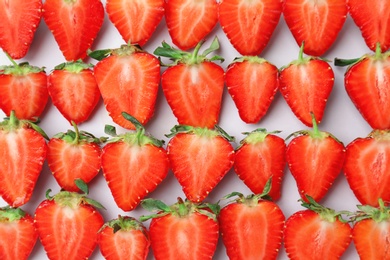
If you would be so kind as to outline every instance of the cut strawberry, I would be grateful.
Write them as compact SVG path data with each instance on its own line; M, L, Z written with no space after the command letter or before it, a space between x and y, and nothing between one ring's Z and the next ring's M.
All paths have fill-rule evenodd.
M349 12L355 23L360 29L365 42L369 48L375 52L377 43L379 43L381 47L381 52L387 51L390 47L390 2L386 1L378 0L365 1L355 0L349 0L347 1Z
M343 66L350 65L344 77L345 88L353 103L363 117L373 129L390 129L390 52L381 53L381 47L377 45L376 53L365 55L359 59L346 60L340 59L335 59L335 64L338 66Z
M164 94L171 109L179 124L192 126L213 128L218 121L221 107L224 84L224 71L222 67L212 62L212 60L224 60L219 56L215 56L209 59L205 56L219 48L219 44L216 37L210 47L201 54L197 54L203 42L197 45L193 53L184 52L173 48L163 41L162 47L157 48L154 53L155 55L172 58L173 62L163 73L161 79L161 83Z
M146 260L149 252L150 243L148 231L142 223L131 217L125 217L119 216L119 217L106 223L99 232L98 237L98 244L103 257L107 260L127 259L138 260Z
M115 123L125 128L134 130L135 126L130 122L122 117L122 112L126 112L136 118L141 124L145 124L150 120L154 113L160 79L160 63L158 59L149 53L145 52L133 45L123 45L117 49L92 52L90 56L100 60L94 67L94 73L101 94L108 113Z
M313 129L310 131L299 131L290 135L294 137L287 146L286 155L288 166L292 175L296 181L299 193L302 199L306 200L307 194L316 201L320 201L325 196L335 180L341 172L343 166L345 155L345 150L344 145L331 134L327 132L320 131L314 118L313 119Z
M327 259L340 259L340 258L346 250L351 242L351 228L348 223L341 218L341 213L322 206L317 203L312 199L308 198L310 202L301 204L309 209L300 211L299 211L290 216L285 223L284 236L284 243L287 255L291 259L321 259L324 257Z
M304 45L302 45L300 51L298 60L293 61L282 69L280 73L279 89L292 111L299 120L306 125L311 127L312 125L311 113L313 113L319 124L320 123L324 114L328 98L334 86L334 74L330 65L322 59L310 56L304 58L303 55Z
M23 120L18 120L15 116L14 112L11 112L10 118L6 119L0 123L0 178L2 181L0 187L0 194L5 201L12 207L18 207L27 203L30 199L34 190L35 185L42 169L46 156L47 146L43 135L48 139L45 133L35 125L30 122Z
M103 217L96 208L104 208L101 204L87 197L88 189L89 188L78 186L85 193L81 194L73 192L62 191L54 195L53 197L49 196L50 189L46 194L47 199L41 202L38 206L35 213L35 225L39 235L40 240L49 259L55 260L64 259L88 259L92 253L97 244L98 232L104 223Z
M172 41L180 50L187 50L196 46L199 42L203 41L208 34L213 30L218 21L218 6L216 0L200 0L196 1L190 0L167 0L165 3L165 16L166 24L168 28L168 32L172 39Z
M19 119L24 119L36 121L43 112L48 101L49 96L47 88L47 76L43 68L32 66L25 62L18 64L11 59L13 65L5 66L0 66L0 108L8 117L13 110Z
M84 63L81 60L76 62L70 62L61 64L55 67L55 69L48 75L48 91L54 106L58 109L63 116L71 123L72 121L79 124L89 119L91 114L97 105L100 99L100 92L93 74L92 65Z
M388 159L390 156L390 132L387 130L374 130L365 138L357 138L346 147L346 154L344 168L344 173L351 188L359 202L366 205L378 206L378 199L380 198L386 201L390 201L390 191L388 188L390 184L390 162Z
M176 126L171 129L171 134L167 137L172 137L169 142L167 148L169 159L173 173L182 187L187 199L193 202L199 202L203 201L233 166L235 153L233 148L229 141L234 140L218 127L216 130L186 126Z
M15 259L22 260L27 260L31 253L38 238L38 234L35 228L34 223L34 219L28 214L20 208L2 207L4 208L0 208L0 235L1 239L0 248L0 259L9 260Z
M76 179L80 179L87 183L88 183L99 173L101 166L101 149L99 145L102 140L89 133L82 131L80 133L75 123L74 125L75 131L69 130L65 133L59 133L52 138L48 143L47 159L48 165L54 177L62 189L69 191L80 191L75 182Z
M167 260L165 259L180 260L184 259L193 260L201 260L212 259L217 246L219 234L219 227L216 215L219 206L211 204L199 204L188 201L184 201L178 197L178 202L169 207L162 202L151 199L142 200L142 206L149 211L159 211L159 213L153 215L140 217L142 221L152 218L149 229L151 244L152 249L156 260Z
M263 118L271 104L278 89L278 68L264 59L256 56L248 56L236 59L228 67L225 74L225 81L228 91L234 102L238 110L240 118L246 123L257 123L262 118Z
M219 22L225 34L235 49L242 55L251 55L255 56L260 54L267 45L280 19L282 12L282 0L254 0L250 1L242 0L224 0L219 2Z
M137 0L133 1L121 0L106 0L106 11L109 19L114 25L126 43L136 44L143 46L150 38L164 15L164 0Z
M236 149L235 156L234 169L238 176L250 189L254 194L260 194L263 190L269 178L272 178L272 187L268 195L274 200L278 200L281 195L281 187L284 174L284 170L286 166L286 160L285 155L286 149L286 145L283 139L275 134L277 132L268 132L264 129L257 129L249 133L244 133L248 135L240 142L240 146Z
M307 1L303 0L285 0L283 6L283 14L285 21L297 43L300 47L304 42L304 53L315 56L322 56L334 43L346 20L348 9L346 0Z
M14 59L20 59L26 56L42 17L42 0L13 0L11 1L0 1L0 16L2 20L0 24L0 47Z
M283 233L285 218L283 213L276 203L262 199L268 192L270 188L266 188L264 193L256 195L250 195L246 197L239 193L233 193L225 197L230 198L236 194L239 198L221 209L218 219L220 224L221 236L229 259L276 259L282 243Z
M114 136L103 148L102 159L102 170L110 190L118 207L125 211L130 211L136 208L142 199L154 190L163 180L167 176L169 168L169 162L167 154L165 150L162 146L163 142L145 133L145 128L134 118L123 112L124 118L132 122L136 127L136 131L127 133L117 136L113 128L106 132Z
M84 59L87 55L87 51L91 46L100 30L104 20L104 8L102 2L99 0L75 0L71 1L65 0L46 0L43 6L43 17L45 22L52 33L63 55L67 61L75 61L79 59Z
M390 253L388 249L388 243L390 235L390 208L385 206L383 200L379 198L378 208L367 205L358 205L359 211L351 218L355 221L352 232L352 239L360 259L364 260L375 259L387 259L390 257Z

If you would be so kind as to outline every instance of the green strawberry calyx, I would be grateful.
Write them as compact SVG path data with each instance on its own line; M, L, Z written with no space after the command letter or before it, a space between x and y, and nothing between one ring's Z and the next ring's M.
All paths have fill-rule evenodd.
M109 138L105 137L96 138L93 134L85 131L79 131L77 124L73 121L71 122L74 128L74 132L73 130L68 130L66 133L62 132L58 133L52 137L55 138L60 139L65 141L68 143L76 145L88 143L92 143L101 144L105 142Z
M255 144L264 142L265 139L268 135L273 134L277 134L282 132L278 130L269 132L264 128L258 128L250 132L243 132L242 134L246 135L246 137L240 141L240 145L235 149L237 150L242 146L245 144Z
M215 127L214 129L210 129L205 127L196 127L185 125L175 125L170 131L171 133L164 135L168 138L171 138L176 135L180 133L193 134L203 137L212 138L218 137L218 136L222 137L228 141L230 142L234 142L235 138L231 136L224 130L219 126L217 125L213 126Z
M39 67L30 65L28 62L22 62L18 64L10 57L8 53L6 53L6 55L10 61L11 61L12 65L4 65L0 66L0 74L9 75L22 76L27 75L33 73L37 73L44 72L46 68L42 67L43 68Z
M145 128L136 118L125 112L122 112L122 116L129 121L136 127L136 131L130 131L123 134L117 135L115 126L107 125L105 127L105 133L113 137L106 142L108 143L112 143L116 142L123 141L131 145L136 145L141 147L145 145L153 145L157 147L162 147L164 144L164 140L160 140L151 135L147 133Z
M199 54L200 49L204 42L204 41L199 42L192 52L193 53L184 51L174 48L165 42L162 42L162 46L156 48L156 50L152 53L158 56L168 58L173 61L171 64L161 64L164 66L174 66L180 63L188 65L192 65L199 64L206 61L215 61L217 60L223 62L224 58L220 56L216 55L210 58L206 58L210 53L219 49L220 45L217 37L215 37L212 42L209 48L208 48L201 54Z
M3 222L10 222L17 221L23 218L26 214L27 213L20 208L13 208L9 206L4 207L0 208L0 223Z
M129 44L124 44L119 47L120 48L110 49L105 49L92 51L88 51L88 56L96 60L100 61L112 55L119 56L129 56L134 53L142 52L146 53L139 45L128 43Z
M321 58L313 56L304 56L304 43L303 41L301 47L300 45L300 50L298 55L298 59L292 61L288 64L280 68L280 71L289 67L293 65L305 65L311 61L314 60L321 60L327 62L328 62L328 60Z
M326 207L325 207L314 200L311 196L307 195L306 194L307 202L302 199L300 199L301 203L302 206L317 213L324 221L330 222L332 223L338 220L344 223L347 223L348 221L344 219L342 215L348 215L352 214L348 211L337 211L333 209Z
M52 189L48 189L46 192L46 198L49 200L53 200L59 205L63 207L68 207L72 209L76 209L81 205L90 205L96 208L101 209L105 209L103 205L100 203L88 197L87 196L89 192L89 190L87 184L81 179L76 179L75 182L76 186L84 193L72 192L62 190L53 196L50 196L51 190Z
M40 134L47 140L49 140L49 138L42 128L39 127L36 123L29 120L20 120L16 117L15 113L16 112L12 110L9 117L5 118L1 123L0 121L0 131L11 132L17 131L18 129L25 128L30 128L34 130Z
M142 232L148 237L147 232L145 226L138 220L132 217L128 216L123 216L119 215L118 218L109 221L104 224L100 230L100 231L104 229L105 227L109 227L113 229L113 233L115 233L121 230L123 231L138 230Z
M146 221L153 218L157 218L165 216L170 214L178 217L183 218L191 215L195 213L199 213L204 215L216 221L217 221L217 216L220 210L220 206L218 204L206 203L195 203L188 200L184 200L179 197L178 202L170 206L166 205L163 201L148 198L141 201L141 206L145 209L152 212L157 212L154 214L148 215L144 215L140 217L140 221Z
M386 222L390 221L390 207L386 206L383 200L379 198L378 202L379 206L378 207L374 207L369 205L357 205L358 211L351 217L351 221L355 221L356 222L361 221L367 219L372 219L376 222L380 223L381 222Z
M74 73L79 73L87 69L93 68L93 64L89 63L86 63L81 60L76 60L78 61L73 61L62 63L56 66L55 66L54 70L65 70Z

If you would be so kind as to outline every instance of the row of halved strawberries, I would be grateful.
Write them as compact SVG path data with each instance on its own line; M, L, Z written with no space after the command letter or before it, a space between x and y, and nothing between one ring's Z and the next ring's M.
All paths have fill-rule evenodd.
M378 207L359 205L357 212L337 211L318 204L314 199L308 196L308 201L301 204L307 209L295 212L286 220L283 212L276 203L266 199L270 186L268 182L262 193L245 197L239 193L228 194L222 200L228 202L221 208L220 203L197 203L179 198L177 203L169 206L161 201L150 199L142 200L141 205L147 210L152 211L151 215L144 215L140 217L141 222L131 217L120 216L105 223L99 209L104 208L101 204L87 197L88 189L84 182L78 181L78 186L84 193L61 191L52 196L47 191L46 198L37 206L33 217L19 208L0 207L0 234L3 239L0 249L0 259L14 259L27 260L38 238L50 260L89 258L97 245L106 260L128 259L146 259L151 249L156 260L175 259L212 259L220 236L230 259L276 259L283 241L289 259L303 259L312 254L338 259L342 256L352 241L361 259L388 259L387 240L389 235L390 209L380 198ZM152 219L148 229L142 222Z
M211 0L196 1L188 0L140 0L136 1L114 0L107 0L105 8L100 0L67 1L49 0L42 4L42 0L15 0L10 2L5 0L0 3L0 17L4 18L0 26L0 46L16 60L25 56L33 39L36 30L42 17L53 34L66 60L71 61L85 58L89 49L101 28L104 18L104 10L126 43L144 45L149 39L164 16L172 42L180 49L187 50L194 47L208 35L219 22L224 32L234 47L242 55L259 55L268 43L278 23L282 13L286 22L299 46L305 41L304 53L311 55L321 56L332 46L346 19L348 11L360 29L368 47L374 51L378 42L382 51L386 51L390 46L389 25L389 14L387 6L380 1L339 0L325 1L318 3L314 1L292 0L243 1L237 0L225 0L221 1Z

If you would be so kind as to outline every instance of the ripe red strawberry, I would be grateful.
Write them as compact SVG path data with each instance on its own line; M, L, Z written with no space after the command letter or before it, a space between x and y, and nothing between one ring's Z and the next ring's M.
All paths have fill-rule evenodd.
M93 74L92 65L84 63L80 60L75 62L70 62L61 64L55 67L55 68L48 76L48 91L53 104L67 120L71 123L72 121L79 124L89 119L91 114L97 105L100 98L100 92Z
M80 191L75 182L76 179L80 179L87 183L88 183L99 173L101 166L101 149L99 145L102 140L89 133L82 131L80 133L75 123L74 125L75 131L69 130L65 133L59 133L52 138L48 143L47 159L48 165L56 180L62 189L69 191Z
M65 0L46 0L43 6L43 17L45 22L52 33L63 55L67 61L75 61L79 59L84 59L87 55L87 51L91 46L98 33L99 32L104 20L104 8L102 2L99 0L75 0L71 1Z
M245 197L239 193L233 193L225 197L229 198L236 195L240 198L233 202L222 208L218 217L222 239L229 259L276 259L282 242L285 217L282 211L276 203L263 199L267 194L270 187L267 187L262 194L252 195Z
M380 199L378 208L367 205L358 205L359 210L353 218L355 222L352 231L352 239L358 254L361 260L378 259L390 259L390 252L388 249L388 243L390 235L390 208L385 206L383 200Z
M283 6L283 14L285 21L297 43L300 47L304 43L304 53L315 56L322 56L334 43L346 20L348 11L347 4L347 0L308 1L300 0L285 0Z
M233 47L242 55L251 55L255 56L260 54L267 45L279 21L282 11L282 6L283 0L254 0L250 1L238 0L224 0L219 2L219 22L223 30Z
M162 181L167 176L169 168L169 162L167 154L165 150L162 146L163 142L145 133L145 128L132 117L125 113L123 113L124 118L132 122L137 127L136 131L128 132L118 136L115 132L115 128L108 129L107 133L114 136L103 148L103 152L101 157L103 174L106 180L110 190L118 207L125 211L130 211L136 208L142 199L154 190Z
M349 12L355 23L360 29L365 42L369 48L373 51L375 51L377 43L379 43L383 52L390 48L390 26L389 28L390 21L389 2L380 0L363 1L357 0L348 0L347 3L349 10Z
M240 146L236 149L235 156L234 169L238 176L250 189L254 194L259 194L263 191L268 179L272 178L272 187L268 195L274 200L278 200L281 195L281 187L284 170L286 166L286 160L285 155L286 149L286 145L283 139L274 134L278 132L268 132L264 129L257 129L249 133L245 133L247 136L240 142Z
M172 39L172 41L180 50L187 50L193 48L200 42L204 40L207 35L211 32L218 22L218 3L214 0L201 0L197 1L189 0L167 0L165 3L165 18L168 32Z
M278 68L264 59L257 56L246 56L234 60L227 68L225 76L225 83L230 94L238 110L240 118L246 123L256 123L261 120L268 110L275 95L278 89Z
M4 66L0 66L0 109L8 116L10 116L11 111L15 111L16 116L20 119L35 120L41 115L47 104L49 95L47 88L47 76L43 68L39 68L35 66L32 66L27 63L16 64L16 61L11 60L14 65Z
M303 203L302 205L309 209L296 212L288 218L285 224L284 235L284 244L287 255L290 259L322 259L324 256L327 259L339 259L348 247L351 241L351 226L341 217L341 213L329 208L324 207L315 202L312 198L308 197L309 203Z
M308 195L316 201L320 201L327 193L336 178L341 172L343 166L345 155L345 150L344 145L331 134L327 132L320 131L317 126L315 119L313 119L313 129L304 131L304 130L296 132L292 134L294 137L287 146L286 155L288 166L292 175L296 181L299 193L302 199L306 200L306 196Z
M6 119L0 123L0 177L1 181L0 190L0 194L5 201L12 207L18 207L27 203L31 198L34 188L43 166L46 156L47 146L44 137L48 139L45 133L37 126L28 121L22 120L19 121L15 116L14 112L11 112L10 118Z
M13 0L11 1L0 1L0 16L2 20L0 24L0 47L14 59L22 59L27 53L33 40L34 36L42 17L42 0Z
M313 113L319 124L321 122L325 109L328 98L332 90L334 83L334 74L330 65L322 59L311 56L303 58L303 46L302 44L300 51L298 60L293 61L280 71L279 84L279 88L281 93L294 114L301 122L308 126L312 127L311 113Z
M127 129L135 129L135 126L129 121L124 119L121 113L126 112L136 118L142 124L146 124L153 115L160 81L160 62L156 57L146 52L141 50L134 45L122 45L119 49L97 51L89 54L100 61L94 66L94 74L107 111L115 123Z
M127 259L138 260L146 260L149 251L150 243L148 231L142 223L131 217L125 217L119 216L118 218L105 223L99 232L98 237L98 244L103 257L107 260Z
M389 129L390 127L390 72L390 51L382 54L379 44L375 54L369 54L365 55L359 59L349 60L335 59L335 65L340 66L351 65L346 72L344 78L345 89L353 103L363 117L373 129Z
M378 199L381 198L385 201L390 201L390 191L388 188L390 184L390 162L388 159L390 156L390 131L386 130L373 130L366 138L357 138L346 146L346 153L344 166L343 170L349 184L349 185L359 202L366 205L378 206Z
M164 0L137 0L133 1L121 0L106 0L106 11L109 19L114 25L126 43L137 44L141 46L147 42L154 32L161 20L164 14Z
M211 61L216 60L223 60L223 57L215 56L210 59L206 57L209 53L218 49L219 45L217 38L215 38L210 47L201 54L197 54L203 42L199 43L192 53L184 52L173 48L163 41L162 47L158 47L154 53L159 56L168 57L174 60L163 73L161 79L162 88L167 101L174 115L177 119L179 124L192 126L213 128L218 121L221 107L224 84L224 71L222 67Z
M169 159L173 173L182 187L184 193L189 201L196 202L202 202L233 166L235 156L233 146L228 142L233 140L233 137L228 136L223 130L218 127L214 130L212 129L178 125L171 129L171 134L167 137L172 137L168 144L167 150Z
M12 208L7 206L0 208L0 235L1 239L0 252L0 259L7 260L12 260L16 259L21 260L27 260L33 249L38 237L38 234L34 226L34 220L30 215L19 208Z
M40 240L49 259L53 260L62 259L87 259L91 255L97 244L98 232L103 225L104 221L102 216L97 209L103 207L101 204L87 197L88 188L79 186L84 194L73 192L61 191L53 196L49 196L50 190L46 192L47 199L41 202L38 206L35 213L35 224Z
M212 259L217 246L219 235L219 227L216 215L219 208L217 205L209 204L199 204L178 198L178 202L170 206L168 206L162 202L151 199L142 200L142 206L149 211L159 211L155 214L150 216L141 216L142 221L152 218L149 228L151 246L156 260L164 260L168 259L175 260L180 260L184 259L193 260L201 260Z

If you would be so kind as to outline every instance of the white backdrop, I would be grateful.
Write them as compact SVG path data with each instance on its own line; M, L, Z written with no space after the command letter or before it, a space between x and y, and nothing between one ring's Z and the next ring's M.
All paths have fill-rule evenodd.
M345 58L357 58L370 51L366 46L359 30L348 15L347 21L333 46L323 57L331 60L335 75L335 85L328 102L324 117L320 125L320 130L331 132L346 145L356 138L367 136L371 130L369 126L363 119L348 97L344 88L343 78L346 68L335 67L333 63L334 57ZM251 131L259 127L265 128L270 131L281 130L280 136L284 138L294 131L308 129L293 114L280 93L277 94L266 116L258 124L247 124L241 121L236 108L230 96L225 90L219 124L228 134L235 136L236 140L235 147L243 137L242 132ZM57 65L65 61L52 35L42 20L30 49L25 58L16 62L27 61L34 66L45 66L47 74ZM261 55L279 68L298 58L299 48L282 17L268 45ZM136 217L148 213L140 207L131 212L124 212L117 207L101 173L90 184L90 197L101 202L107 208L101 212L106 221L115 218L120 214ZM325 206L340 210L356 210L357 201L349 187L342 172L322 202ZM160 139L169 140L164 136L177 123L160 89L154 117L146 126L148 132ZM286 167L281 199L277 202L287 218L296 211L303 209L298 201L299 197L294 179ZM32 198L22 209L33 215L38 204L45 199L45 191L50 188L53 194L61 190L45 164ZM50 137L59 132L64 132L72 128L53 105L49 102L41 118L40 126ZM222 181L210 194L206 201L215 202L225 195L234 191L239 191L245 194L252 193L231 170ZM105 20L102 28L93 46L92 50L111 48L116 48L125 43L118 32L105 14ZM175 203L178 196L184 197L181 188L171 172L163 182L149 197L160 199L169 205ZM88 131L97 136L104 136L104 124L110 124L115 125L106 111L101 99L99 104L89 121L79 125L79 129ZM224 57L225 61L221 64L224 69L236 57L241 55L232 47L218 24L209 36L204 47L209 45L214 36L218 36L221 46L220 50L215 53ZM163 19L149 42L144 46L144 50L151 53L164 41L172 44ZM46 259L46 254L38 240L30 259ZM341 259L358 259L357 254L352 243ZM227 259L224 247L220 241L214 259ZM10 63L3 53L0 53L0 65L6 65ZM103 259L97 247L90 259ZM277 259L287 259L283 247ZM128 131L117 126L118 133ZM0 206L6 206L5 202L0 199ZM0 112L0 118L4 118L4 113ZM148 259L154 259L151 253ZM94 65L97 61L90 60ZM149 226L149 221L144 224Z

